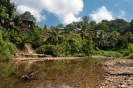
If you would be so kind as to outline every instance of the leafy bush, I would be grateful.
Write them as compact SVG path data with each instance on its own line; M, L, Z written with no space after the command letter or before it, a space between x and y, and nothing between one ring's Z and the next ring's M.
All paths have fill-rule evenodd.
M33 47L34 48L40 47L43 43L44 36L43 35L42 30L38 27L37 26L35 27L29 31L26 39L26 42L31 44Z
M129 44L127 49L124 51L123 56L123 57L132 55L133 53L133 44Z
M84 40L83 43L82 50L85 55L92 55L94 50L93 47L92 43L88 40Z
M50 55L55 56L59 55L58 54L56 47L53 45L44 45L42 46L37 49L37 53Z
M0 58L1 62L3 60L9 59L11 57L11 53L14 48L14 45L10 42L8 40L4 41L2 36L2 32L0 30Z

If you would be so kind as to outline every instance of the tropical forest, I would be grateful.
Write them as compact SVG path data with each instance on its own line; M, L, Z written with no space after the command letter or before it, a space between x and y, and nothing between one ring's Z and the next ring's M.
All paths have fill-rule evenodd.
M0 62L0 82L0 88L14 88L16 87L7 86L5 87L1 85L2 84L4 85L2 80L5 79L12 80L13 77L15 82L19 79L18 74L25 75L20 73L20 74L15 72L16 67L12 68L9 62L14 58L16 53L24 52L25 44L29 44L32 48L35 53L39 55L43 55L41 54L47 55L51 57L77 57L81 58L83 57L104 56L107 58L115 58L132 59L133 53L133 19L129 22L123 19L117 18L111 21L105 20L100 21L102 22L96 23L96 21L91 20L89 16L83 16L81 21L76 22L74 21L71 23L66 25L60 24L53 26L49 27L44 22L44 26L42 27L37 24L36 19L29 11L27 11L23 13L22 14L16 11L16 7L14 3L10 2L10 0L0 0ZM54 72L53 71L49 70L55 68L63 66L67 66L66 68L70 68L69 67L73 70L79 68L79 69L74 72L72 72L77 74L77 73L82 71L78 70L82 68L84 68L88 65L98 63L95 60L90 62L87 61L89 60L82 61L82 60L77 62L72 61L68 61L60 63L59 61L54 61L50 62L48 61L47 65L39 62L37 66L47 69L47 71L45 72L51 71L49 75ZM54 63L54 64L53 68L50 64L51 68L47 67L50 63ZM92 87L73 87L76 88L94 88ZM52 88L54 87L34 87L36 88ZM63 71L67 73L68 71L63 67ZM70 87L57 87L60 88L72 88ZM69 78L68 74L64 75ZM88 64L83 64L86 62L90 63ZM31 69L33 69L38 68L35 66L36 67ZM26 81L25 85L28 85ZM20 68L24 67L22 65ZM73 64L74 65L70 65L68 64ZM27 88L31 88L29 87L24 87ZM79 63L78 65L75 63ZM73 75L72 77L74 77L74 74ZM41 78L43 77L38 76ZM74 78L77 80L79 79ZM67 83L70 85L72 84ZM58 74L60 73L59 71ZM45 73L40 73L43 74ZM64 74L66 73L61 73ZM101 87L96 87L99 88Z
M37 53L42 54L46 54L58 57L61 56L65 57L68 56L88 56L93 55L112 56L117 57L121 56L123 57L128 56L133 53L133 48L132 44L133 40L133 21L132 19L131 22L124 21L126 20L116 18L115 20L107 21L108 20L103 20L99 23L94 22L96 21L91 21L88 16L84 16L80 22L73 22L67 25L60 24L56 26L51 26L49 29L45 23L44 27L40 27L36 22L35 18L30 12L26 11L25 13L21 14L16 12L16 8L15 5L8 0L2 1L4 0L1 0L0 11L1 11L0 18L0 48L0 59L2 60L10 58L11 55L15 49L16 48L23 47L25 43L30 43L36 52ZM27 20L29 27L28 25L25 29L24 21L26 22Z

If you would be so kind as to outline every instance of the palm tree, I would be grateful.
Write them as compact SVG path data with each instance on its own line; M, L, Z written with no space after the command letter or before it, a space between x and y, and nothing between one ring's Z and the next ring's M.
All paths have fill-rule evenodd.
M80 36L81 34L82 39L86 39L90 37L88 31L87 32L88 26L87 24L83 24L80 31Z
M118 41L118 37L120 34L116 31L112 31L114 32L111 32L109 39L110 43L108 44L112 47L116 47L114 46L116 45Z
M56 45L59 41L60 34L61 34L59 29L56 27L52 26L50 30L50 34L48 39L46 40L49 42L51 42L55 44Z
M127 37L128 41L128 43L133 42L133 34L130 32L128 32L124 35Z
M98 43L101 50L103 47L108 45L107 38L107 37L102 29L99 34L99 38Z

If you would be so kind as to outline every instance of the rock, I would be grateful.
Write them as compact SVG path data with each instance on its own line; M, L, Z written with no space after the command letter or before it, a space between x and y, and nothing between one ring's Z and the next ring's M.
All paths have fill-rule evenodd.
M133 60L127 59L123 59L119 60L115 59L116 60L111 60L107 61L103 64L103 68L105 71L105 77L104 75L105 79L102 81L101 82L101 83L94 88L133 88Z

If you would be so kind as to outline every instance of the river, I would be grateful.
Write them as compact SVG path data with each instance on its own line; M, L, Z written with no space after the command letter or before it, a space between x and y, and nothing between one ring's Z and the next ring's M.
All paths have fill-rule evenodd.
M32 60L30 63L26 61L21 62L17 67L17 71L14 62L11 61L7 62L1 62L0 65L0 72L1 76L0 83L0 88L94 88L100 81L104 79L103 77L104 71L103 71L101 63L104 60L99 59L85 58L86 59L80 58L79 59L71 60L49 60L32 62ZM21 76L25 75L33 71L37 71L40 70L41 68L41 71L39 72L34 80L29 80L25 82L22 78L21 80Z

